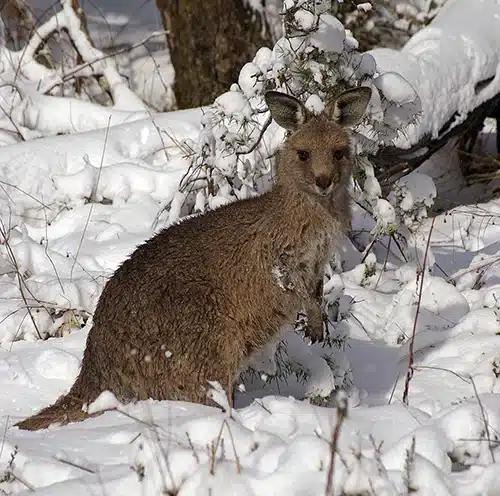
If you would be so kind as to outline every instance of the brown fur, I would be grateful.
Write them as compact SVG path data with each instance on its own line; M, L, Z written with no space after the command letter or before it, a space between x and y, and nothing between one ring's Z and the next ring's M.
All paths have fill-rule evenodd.
M309 117L290 137L281 152L277 167L277 182L271 191L257 198L235 202L202 215L190 218L164 230L139 247L118 269L105 286L95 312L93 326L89 333L80 373L69 393L41 412L17 424L19 428L33 430L44 428L55 422L64 423L82 420L88 416L82 409L82 404L94 401L102 391L109 390L122 402L154 398L207 403L205 388L208 380L217 380L230 392L235 378L251 355L276 337L280 327L293 321L296 311L305 306L309 316L311 339L321 339L323 334L322 316L317 289L333 245L349 222L348 183L353 166L347 133L325 115ZM327 195L320 196L314 182L321 175L334 181ZM346 155L338 161L333 158L333 150L343 149ZM308 150L310 159L301 162L297 150ZM276 273L277 267L288 284L286 288Z

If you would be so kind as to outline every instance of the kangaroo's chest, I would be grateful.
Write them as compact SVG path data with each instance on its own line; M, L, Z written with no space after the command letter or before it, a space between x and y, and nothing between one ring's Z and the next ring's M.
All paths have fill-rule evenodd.
M327 231L325 230L316 237L310 240L303 251L299 252L298 261L298 269L299 267L301 277L307 280L311 277L317 277L318 273L323 271L324 267L330 256L333 248L334 241L332 232Z
M289 290L295 290L308 288L315 284L317 280L321 275L333 249L335 239L334 238L335 228L328 225L325 229L315 231L304 229L297 238L281 247L276 254L274 262L273 274L277 277L280 286Z

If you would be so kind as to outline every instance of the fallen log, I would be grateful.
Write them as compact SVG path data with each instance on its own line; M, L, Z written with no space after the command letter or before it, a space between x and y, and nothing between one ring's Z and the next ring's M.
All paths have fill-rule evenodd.
M418 122L412 125L391 144L380 148L371 158L378 170L378 175L380 182L391 182L417 168L453 138L467 134L469 151L486 117L500 118L500 13L500 4L495 0L484 0L478 3L467 0L449 0L428 26L414 35L400 51L378 47L370 51L376 60L379 73L395 72L401 75L414 87L422 102L422 114ZM497 147L500 151L500 140L497 134Z

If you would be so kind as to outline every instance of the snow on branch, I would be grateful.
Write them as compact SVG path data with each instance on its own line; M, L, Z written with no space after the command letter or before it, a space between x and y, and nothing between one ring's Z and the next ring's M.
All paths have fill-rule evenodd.
M500 4L495 0L484 0L480 2L472 2L468 0L448 0L428 26L415 34L400 51L384 48L377 48L366 53L373 56L382 75L396 71L410 83L419 95L422 103L422 118L393 141L397 148L407 149L416 144L425 137L437 138L444 125L452 118L450 130L464 122L468 114L500 93L500 39L498 35L500 27Z

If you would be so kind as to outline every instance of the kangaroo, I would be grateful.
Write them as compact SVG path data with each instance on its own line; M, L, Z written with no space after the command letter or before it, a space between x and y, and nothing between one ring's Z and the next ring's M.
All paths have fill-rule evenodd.
M216 380L232 395L233 380L243 371L249 357L277 337L281 325L293 322L299 309L304 309L309 319L305 334L315 341L323 339L321 296L324 267L337 241L350 222L349 183L354 165L347 128L361 121L371 95L371 89L360 87L344 92L328 103L321 115L312 115L298 99L280 92L269 91L264 96L272 117L278 125L291 132L278 156L275 183L269 191L256 198L237 201L170 226L139 246L117 270L105 286L95 311L93 325L88 336L80 372L70 391L39 413L15 425L22 429L33 430L45 428L54 423L62 424L83 420L91 416L84 408L106 390L110 391L123 403L147 399L178 400L210 404L205 388L208 380Z

